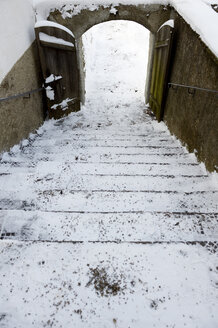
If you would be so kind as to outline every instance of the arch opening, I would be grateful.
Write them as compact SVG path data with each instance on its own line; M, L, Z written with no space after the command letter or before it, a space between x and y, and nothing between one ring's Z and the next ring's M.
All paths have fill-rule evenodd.
M79 42L80 46L80 64L81 62L81 48L83 52L82 60L83 66L80 70L81 80L81 91L85 94L82 96L84 104L103 102L106 107L110 104L114 107L118 108L123 105L129 106L129 104L138 101L144 104L145 100L145 89L149 50L149 42L150 32L144 26L132 21L120 20L101 23L96 25L84 33Z

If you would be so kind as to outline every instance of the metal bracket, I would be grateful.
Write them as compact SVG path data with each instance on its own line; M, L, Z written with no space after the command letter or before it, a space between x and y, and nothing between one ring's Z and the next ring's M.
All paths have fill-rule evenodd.
M194 95L196 93L196 89L190 88L188 88L188 92L190 95Z

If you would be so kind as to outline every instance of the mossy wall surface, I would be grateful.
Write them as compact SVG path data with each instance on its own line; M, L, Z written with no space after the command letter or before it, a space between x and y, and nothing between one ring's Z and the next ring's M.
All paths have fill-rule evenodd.
M195 150L199 160L204 162L209 171L214 171L218 166L218 94L196 90L194 94L189 93L188 89L182 88L175 89L169 88L164 113L164 120L172 133L176 135L188 148L191 152ZM171 59L171 63L170 82L211 89L218 90L218 61L187 23L176 13L175 20L175 30L173 51L173 55Z
M43 123L45 116L43 107L43 99L42 92L32 94L28 97L24 97L3 102L0 102L0 152L9 150L9 148L18 143L23 139L28 137L29 133L35 130ZM21 93L38 88L42 86L41 71L36 43L34 42L13 67L12 69L4 79L0 85L0 98L7 97L19 93Z

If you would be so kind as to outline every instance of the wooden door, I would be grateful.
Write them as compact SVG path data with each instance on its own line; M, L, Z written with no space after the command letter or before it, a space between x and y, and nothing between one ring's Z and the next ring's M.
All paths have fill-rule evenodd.
M150 91L150 98L149 100L150 106L156 117L159 122L163 119L165 101L166 97L169 72L171 53L173 37L174 27L174 20L170 20L163 24L159 29L156 34L156 38L154 53L154 58L153 63L151 84Z
M72 32L63 26L49 21L44 21L36 23L35 28L36 38L38 46L42 70L46 89L49 117L57 119L66 115L73 111L77 111L80 109L79 88L79 73L78 69L75 39Z

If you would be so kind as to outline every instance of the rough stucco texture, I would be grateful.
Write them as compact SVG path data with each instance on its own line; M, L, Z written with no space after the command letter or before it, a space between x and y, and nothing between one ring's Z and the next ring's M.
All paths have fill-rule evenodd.
M44 109L43 111L42 92L31 95L25 98L24 97L0 103L0 152L7 150L14 145L18 143L23 139L28 137L28 134L38 128L44 122ZM30 47L13 67L12 69L2 82L0 86L0 96L1 98L39 88L42 84L37 48L35 41Z
M50 13L49 20L54 21L65 26L71 30L74 34L77 40L89 29L97 24L113 20L126 20L133 21L140 24L148 29L153 33L167 20L170 18L171 8L156 4L144 5L121 5L115 7L119 10L115 15L110 12L110 7L99 6L98 10L91 11L87 9L82 10L79 14L69 18L68 17L64 19L61 14L58 10Z
M164 119L172 133L176 135L187 146L190 151L195 151L199 160L204 162L209 171L217 170L218 164L218 95L216 94L203 91L197 91L193 94L189 93L187 89L182 88L174 89L170 88L168 94L166 102ZM169 82L218 90L218 68L217 61L196 35L180 16L176 15L175 28L176 26L171 70ZM190 92L194 91L191 88Z

